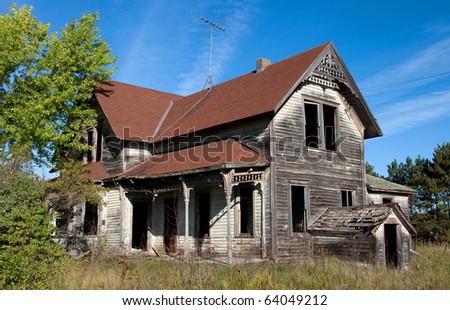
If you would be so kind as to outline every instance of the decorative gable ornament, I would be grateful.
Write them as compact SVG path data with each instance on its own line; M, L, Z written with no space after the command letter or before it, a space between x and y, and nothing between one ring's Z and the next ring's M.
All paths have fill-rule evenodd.
M325 54L308 79L309 81L325 86L334 88L338 88L338 85L333 81L338 80L341 82L345 82L347 80L340 63L336 58L337 58L332 52Z

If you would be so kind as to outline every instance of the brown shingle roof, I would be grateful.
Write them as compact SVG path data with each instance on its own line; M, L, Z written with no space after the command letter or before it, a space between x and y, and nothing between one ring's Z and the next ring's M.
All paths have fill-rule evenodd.
M148 141L156 128L162 116L168 107L171 100L175 100L181 98L181 96L118 82L114 81L109 85L102 85L102 90L112 91L108 96L100 93L95 95L115 134L119 139L137 141ZM129 129L128 133L124 132L127 127Z
M125 178L155 178L175 174L179 175L192 173L201 169L206 170L252 166L264 166L268 164L265 158L241 143L231 139L212 142L194 147L157 155L117 176L118 179Z
M155 141L209 128L254 116L269 113L273 113L275 109L283 100L319 56L332 43L326 43L319 46L268 66L261 72L254 71L213 87L175 101L157 136Z

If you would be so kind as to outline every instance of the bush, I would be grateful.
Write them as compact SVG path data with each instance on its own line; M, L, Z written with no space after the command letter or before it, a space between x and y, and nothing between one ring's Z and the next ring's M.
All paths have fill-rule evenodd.
M53 282L60 273L65 263L65 253L57 243L53 242L52 238L53 226L50 219L47 206L43 199L44 195L44 183L30 173L12 171L3 165L1 172L0 189L0 270L1 277L0 282L0 288L7 289L47 289L53 287Z

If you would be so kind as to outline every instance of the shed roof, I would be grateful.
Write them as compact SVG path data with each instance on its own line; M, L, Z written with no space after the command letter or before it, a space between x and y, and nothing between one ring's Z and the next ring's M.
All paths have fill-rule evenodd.
M371 231L375 227L383 223L392 211L401 222L411 233L416 233L414 228L402 213L398 204L390 203L389 204L356 206L350 207L334 207L327 208L325 212L313 223L311 224L310 229L313 232L326 232L350 234L356 234L367 231Z
M372 175L367 174L366 177L366 185L369 191L378 192L388 192L404 194L410 195L418 193L415 190L405 186L395 183L386 180Z

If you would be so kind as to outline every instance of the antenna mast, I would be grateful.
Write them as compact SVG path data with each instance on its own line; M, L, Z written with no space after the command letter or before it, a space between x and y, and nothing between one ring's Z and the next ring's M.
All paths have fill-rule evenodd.
M207 79L204 85L203 90L207 85L209 89L213 86L212 71L212 64L213 44L213 32L214 28L218 29L222 31L226 31L224 30L226 29L201 16L198 16L199 19L210 25L210 53L209 70L209 74Z

